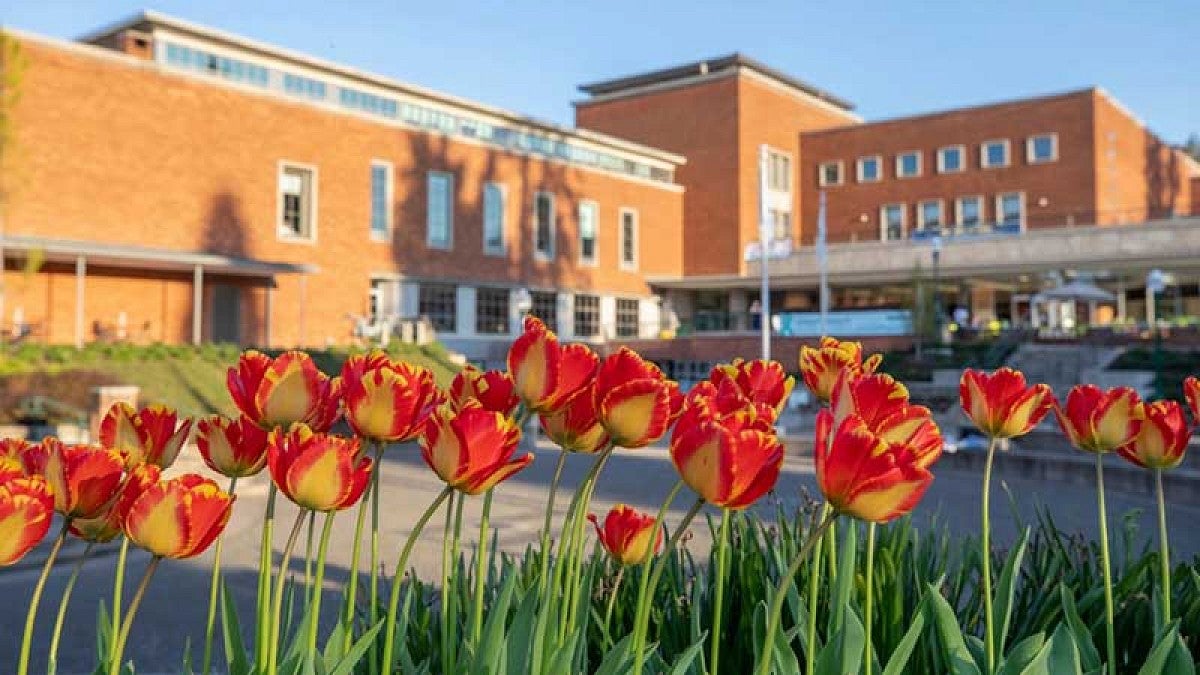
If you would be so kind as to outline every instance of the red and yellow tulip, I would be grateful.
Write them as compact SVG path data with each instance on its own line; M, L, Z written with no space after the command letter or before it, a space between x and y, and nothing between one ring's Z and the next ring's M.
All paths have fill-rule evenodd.
M511 415L520 400L516 393L513 381L507 372L498 370L484 371L468 364L456 375L449 389L449 400L457 407L461 407L468 401L477 401L484 409Z
M772 432L742 426L740 417L730 417L725 420L699 418L695 424L677 425L671 438L670 453L673 463L684 481L707 502L724 508L741 509L750 505L774 487L782 465L784 456L783 446Z
M6 458L15 460L20 463L23 459L24 455L34 444L22 438L0 438L0 459Z
M516 394L529 409L539 412L551 412L560 407L591 380L596 371L598 357L583 344L560 345L556 335L535 317L526 317L523 334L514 341L509 350L507 360L508 374L513 382Z
M92 445L66 445L53 438L48 438L40 444L31 448L25 453L24 464L27 473L44 476L54 496L55 510L66 518L92 518L101 514L116 495L122 484L125 466L124 457L120 451Z
M881 355L875 354L864 360L862 344L858 342L843 342L831 337L823 337L817 349L806 346L801 348L799 362L802 378L807 387L817 399L823 402L829 401L836 381L842 370L849 370L851 375L870 374L877 369L882 359Z
M1030 433L1053 408L1055 399L1046 384L1027 385L1024 374L1010 368L1001 368L991 373L970 369L965 370L960 380L960 402L962 409L980 431L993 438L1011 438Z
M10 458L0 460L0 566L10 565L20 560L45 537L52 520L54 508L54 499L48 482L42 476L25 476L19 464Z
M529 465L535 457L530 452L514 458L521 436L520 430L512 419L502 413L487 410L477 403L468 402L459 410L448 404L439 407L431 419L420 441L422 456L427 464L447 485L466 494L475 495L486 491Z
M153 405L138 409L125 402L119 402L110 407L99 425L99 442L105 447L119 451L124 455L127 468L131 469L143 463L149 463L168 469L175 461L190 432L192 421L186 418L181 422L174 410L162 405Z
M1194 376L1190 376L1185 378L1183 386L1184 396L1192 415L1192 421L1193 425L1200 424L1200 379Z
M268 430L300 422L317 431L327 431L338 417L340 400L340 384L337 378L331 379L321 372L308 354L300 351L288 351L275 358L254 350L249 350L243 353L236 368L229 368L227 376L227 387L234 402L242 413L256 424Z
M1079 449L1096 453L1106 453L1132 442L1140 432L1144 416L1143 405L1135 391L1128 387L1117 387L1105 391L1094 385L1086 384L1072 388L1063 405L1055 405L1054 411L1061 427L1073 446Z
M367 354L353 355L346 360L341 373L341 382L346 420L358 435L373 440L389 442L402 442L412 440L420 433L433 410L444 398L430 370L401 361L394 360L381 350L375 350Z
M177 478L152 485L133 500L124 521L124 531L131 541L156 556L178 559L190 558L200 554L221 534L231 514L234 497L222 490L212 481L195 474L187 474Z
M839 424L850 415L856 414L873 430L877 432L883 427L888 419L905 414L910 407L908 390L904 385L889 375L880 373L862 374L846 369L836 379L829 401L829 408L833 412L835 424Z
M815 465L817 481L826 499L835 510L869 522L886 523L911 511L921 499L934 478L920 458L906 445L889 443L873 431L859 415L851 414L835 425L835 416L828 411L821 411L817 419Z
M1191 432L1182 408L1177 402L1166 400L1144 404L1144 420L1136 437L1130 442L1117 449L1118 454L1136 465L1151 469L1168 469L1176 467L1182 462L1191 436Z
M227 477L238 478L256 475L264 468L267 458L268 433L243 415L235 419L214 415L200 420L197 424L197 446L204 461L208 467Z
M134 501L143 493L161 480L162 469L153 464L142 464L130 471L116 498L109 506L105 512L93 518L84 519L80 518L71 520L70 529L71 533L86 541L101 543L109 542L122 532L123 524Z
M656 365L647 361L630 349L623 347L603 361L596 374L594 395L600 421L615 446L630 448L644 447L660 439L667 432L680 401L671 384Z
M597 453L606 445L608 438L607 433L600 422L596 408L593 389L590 385L570 400L566 406L552 413L540 415L540 426L548 438L565 450L580 453Z
M302 507L316 511L329 512L348 508L359 500L367 486L372 466L371 459L360 455L359 440L314 431L303 423L295 423L288 430L276 429L269 436L267 465L274 484L292 501Z
M719 365L714 368L709 380L717 384L726 379L735 384L745 397L755 403L765 404L774 410L777 416L782 411L793 389L795 381L785 370L779 362L759 359L750 361L735 359L732 363Z
M617 504L606 516L602 526L594 514L589 514L588 519L595 527L599 541L614 560L623 565L637 565L643 563L653 554L660 551L663 539L662 529L656 526L656 519L653 515L644 514L624 504Z

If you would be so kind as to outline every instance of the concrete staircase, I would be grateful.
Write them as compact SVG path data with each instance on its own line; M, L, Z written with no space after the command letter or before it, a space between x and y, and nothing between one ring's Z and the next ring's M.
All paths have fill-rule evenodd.
M1114 386L1107 382L1106 367L1123 352L1123 348L1070 344L1046 344L1024 343L1008 358L1007 365L1023 372L1030 383L1047 383L1058 397L1063 397L1074 386L1081 383L1090 382L1103 386Z

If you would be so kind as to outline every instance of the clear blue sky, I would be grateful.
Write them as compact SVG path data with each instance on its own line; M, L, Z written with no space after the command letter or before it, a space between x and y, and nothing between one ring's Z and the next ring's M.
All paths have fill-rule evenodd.
M1200 7L1195 0L1140 2L1097 1L921 2L704 1L523 1L465 3L452 1L378 0L369 2L208 0L204 2L160 0L152 9L350 65L561 123L570 123L577 84L739 50L853 102L868 120L1096 85L1106 88L1168 141L1178 144L1200 129ZM5 2L0 23L69 39L142 9L144 5L120 1L90 2Z

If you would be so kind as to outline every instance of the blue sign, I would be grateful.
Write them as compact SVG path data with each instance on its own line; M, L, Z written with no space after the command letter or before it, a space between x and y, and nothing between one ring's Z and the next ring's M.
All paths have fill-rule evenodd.
M910 310L860 310L832 311L827 314L824 335L843 337L900 336L911 334L912 329L912 318ZM775 317L778 322L778 333L783 336L816 337L822 336L820 312L782 312Z

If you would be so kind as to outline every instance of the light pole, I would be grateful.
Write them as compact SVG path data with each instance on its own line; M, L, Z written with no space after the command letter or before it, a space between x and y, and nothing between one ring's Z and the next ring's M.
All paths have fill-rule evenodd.
M942 339L943 311L940 290L940 261L942 245L942 238L935 235L932 239L933 299L935 319L934 324L938 340Z

